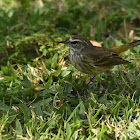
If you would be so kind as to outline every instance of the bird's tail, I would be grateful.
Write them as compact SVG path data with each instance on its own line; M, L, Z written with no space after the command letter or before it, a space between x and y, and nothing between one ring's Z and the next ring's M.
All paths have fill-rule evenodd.
M123 54L124 52L133 47L140 45L140 40L138 40L133 42L132 42L128 44L123 45L111 48L111 50L118 54L119 55Z
M140 40L139 40L132 42L128 44L130 47L131 48L132 47L136 47L134 46L140 45Z

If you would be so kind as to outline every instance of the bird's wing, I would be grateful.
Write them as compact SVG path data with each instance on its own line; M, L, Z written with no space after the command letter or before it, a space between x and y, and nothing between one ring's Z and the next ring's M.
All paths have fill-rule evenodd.
M130 62L125 60L120 57L115 53L109 50L107 50L103 48L98 48L93 51L95 52L91 51L86 53L87 60L88 58L91 63L93 60L94 65L97 66L112 66L121 64L130 63Z

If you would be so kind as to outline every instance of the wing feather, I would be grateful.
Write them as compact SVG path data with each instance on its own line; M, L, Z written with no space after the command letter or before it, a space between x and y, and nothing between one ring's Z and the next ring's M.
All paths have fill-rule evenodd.
M90 62L93 62L95 66L110 66L108 67L121 64L130 63L129 61L125 60L115 53L109 50L110 49L106 50L105 48L94 47L92 50L88 51L86 49L85 54L86 59Z

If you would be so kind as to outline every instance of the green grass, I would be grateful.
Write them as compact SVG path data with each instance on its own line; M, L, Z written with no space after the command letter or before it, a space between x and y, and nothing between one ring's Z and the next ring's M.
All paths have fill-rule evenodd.
M132 62L127 65L116 66L112 69L109 76L105 73L96 76L93 82L89 86L87 93L88 96L80 96L79 94L89 77L77 71L70 63L68 56L68 47L57 43L73 34L81 34L93 40L103 41L103 47L109 47L116 43L117 45L127 43L132 39L140 36L139 17L139 13L140 5L138 0L133 1L131 0L114 1L96 0L93 2L89 0L73 1L69 0L65 2L52 0L48 1L43 1L38 3L31 0L0 0L0 8L0 82L0 139L6 140L17 139L26 140L24 139L41 140L47 139L62 140L66 139L79 140L90 140L94 139L105 140L111 140L116 139L127 140L131 139L136 140L140 137L140 97L139 99L140 87L139 85L140 81L140 46L134 48L126 52L122 57ZM133 37L129 37L130 30L134 30L135 33ZM104 89L104 94L101 93Z

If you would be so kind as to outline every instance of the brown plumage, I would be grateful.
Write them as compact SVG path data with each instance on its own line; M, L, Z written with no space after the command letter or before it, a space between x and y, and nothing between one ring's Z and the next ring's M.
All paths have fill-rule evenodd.
M82 36L78 35L74 35L68 39L64 41L59 42L59 43L63 43L68 45L70 48L69 56L72 64L78 70L87 74L95 75L99 74L108 70L113 66L123 64L130 63L129 61L125 60L119 56L121 54L126 51L130 48L134 47L140 44L140 40L124 45L112 48L106 48L95 46L92 45L90 41L86 38Z

